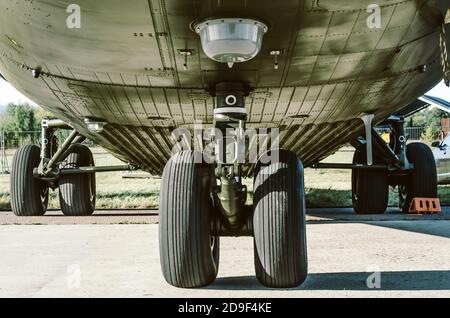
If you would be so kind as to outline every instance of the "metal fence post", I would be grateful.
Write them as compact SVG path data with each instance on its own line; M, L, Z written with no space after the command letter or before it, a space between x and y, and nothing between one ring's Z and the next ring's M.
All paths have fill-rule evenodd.
M8 162L6 154L5 135L5 133L2 129L1 133L0 148L0 174L7 174L9 173L9 169Z

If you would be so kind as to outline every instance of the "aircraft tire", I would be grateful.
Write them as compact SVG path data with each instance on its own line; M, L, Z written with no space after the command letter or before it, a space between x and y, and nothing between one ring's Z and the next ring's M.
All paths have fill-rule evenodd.
M96 184L95 173L91 173L87 174L77 174L61 175L59 179L59 198L61 210L65 216L87 216L92 215L95 209L96 193ZM71 152L63 163L63 168L74 168L84 166L94 166L94 161L92 153L89 148L81 144L75 144L71 146Z
M254 238L254 255L256 276L259 282L267 287L276 288L289 288L298 286L307 278L307 253L304 184L304 171L302 163L293 152L278 149L278 160L265 164L258 163L255 174L254 183L254 214L253 218Z
M10 189L11 197L11 208L15 215L20 216L39 216L44 215L47 209L48 201L48 186L43 182L33 176L33 172L34 168L37 168L40 162L40 148L35 145L26 145L19 148L13 157L11 175Z
M388 174L382 170L374 170L352 169L352 198L353 208L356 214L383 214L386 210L388 205L389 193ZM366 163L366 150L364 146L360 146L355 151L353 159L353 163Z
M426 144L420 143L411 143L407 145L407 157L414 167L411 173L404 178L404 184L399 186L399 206L402 211L406 213L409 209L410 203L414 197L433 198L437 198L437 174L436 163L432 151Z
M169 160L164 169L161 183L159 236L161 267L165 280L173 286L183 288L192 288L205 286L213 282L217 276L219 264L219 237L212 237L210 233L212 208L211 183L214 173L213 166L201 162L201 153L190 151L184 151L175 155Z

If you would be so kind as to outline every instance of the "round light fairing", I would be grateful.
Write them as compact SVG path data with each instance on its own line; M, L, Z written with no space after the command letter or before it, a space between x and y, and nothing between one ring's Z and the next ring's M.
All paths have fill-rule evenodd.
M194 26L195 31L200 35L203 51L208 57L217 62L226 63L231 67L235 63L245 62L255 57L260 51L262 46L263 36L268 30L267 26L263 23L252 19L228 18L207 20Z

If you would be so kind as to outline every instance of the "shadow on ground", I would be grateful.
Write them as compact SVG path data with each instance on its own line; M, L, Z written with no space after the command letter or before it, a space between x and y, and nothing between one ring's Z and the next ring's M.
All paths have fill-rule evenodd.
M450 219L450 206L444 206L440 214L417 215L400 213L397 208L389 208L385 214L375 215L356 215L351 208L334 208L308 209L307 214L308 224L337 223L361 223L417 233L425 234L450 238L450 225L447 227L435 221L443 221L449 223Z
M435 271L409 271L387 272L381 272L380 279L381 284L379 289L372 289L375 290L393 291L416 290L450 290L450 271L443 270L441 271L437 270ZM340 272L336 273L312 273L308 275L307 279L300 287L289 289L279 289L288 291L303 290L346 290L363 291L372 290L367 287L366 281L372 273L366 272ZM219 278L211 285L205 288L216 290L268 290L257 281L255 276L241 276L239 277L227 277Z
M393 229L401 230L418 233L424 234L444 237L446 238L450 238L450 222L449 222L449 227L445 228L436 224L432 221L422 222L420 224L416 224L419 222L412 222L396 221L394 222L379 222L369 223L372 225L380 226Z

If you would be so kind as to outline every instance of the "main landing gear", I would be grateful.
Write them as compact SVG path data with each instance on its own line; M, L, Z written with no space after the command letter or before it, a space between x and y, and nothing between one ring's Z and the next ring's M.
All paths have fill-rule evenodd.
M391 116L382 125L390 127L389 144L385 142L371 126L371 117L363 117L366 127L365 138L359 137L353 144L356 148L352 164L317 164L312 167L319 168L329 168L352 169L352 199L354 211L358 214L383 214L387 209L389 197L389 185L393 188L397 187L398 191L399 207L401 211L408 212L412 199L416 197L427 198L437 198L437 172L434 157L430 148L422 143L411 143L407 144L403 126L403 117Z
M123 166L95 167L92 152L88 147L82 144L85 138L79 134L68 125L60 120L54 119L44 119L42 123L42 133L41 148L36 145L25 145L18 149L13 159L11 175L11 203L12 211L18 216L40 216L45 214L47 210L50 189L59 189L59 197L60 207L64 215L71 216L84 216L91 215L94 211L95 207L96 191L95 172L106 171L121 171L134 169L128 165ZM56 129L72 130L69 135L59 148L54 134Z
M241 164L237 159L242 155L240 145L242 136L240 132L245 127L246 115L244 103L245 87L239 83L221 83L216 86L215 95L217 99L213 126L223 133L221 138L216 136L215 143L217 151L214 163L206 163L201 152L189 151L181 152L172 157L165 167L162 179L160 203L160 252L162 271L167 282L173 286L187 288L206 286L214 281L218 273L219 261L219 237L224 236L254 236L254 254L256 277L266 287L285 288L299 286L307 277L307 258L305 222L304 175L302 162L291 151L275 149L266 153L272 160L264 161L260 160L256 165L254 181L253 209L245 205L246 190L241 181Z

